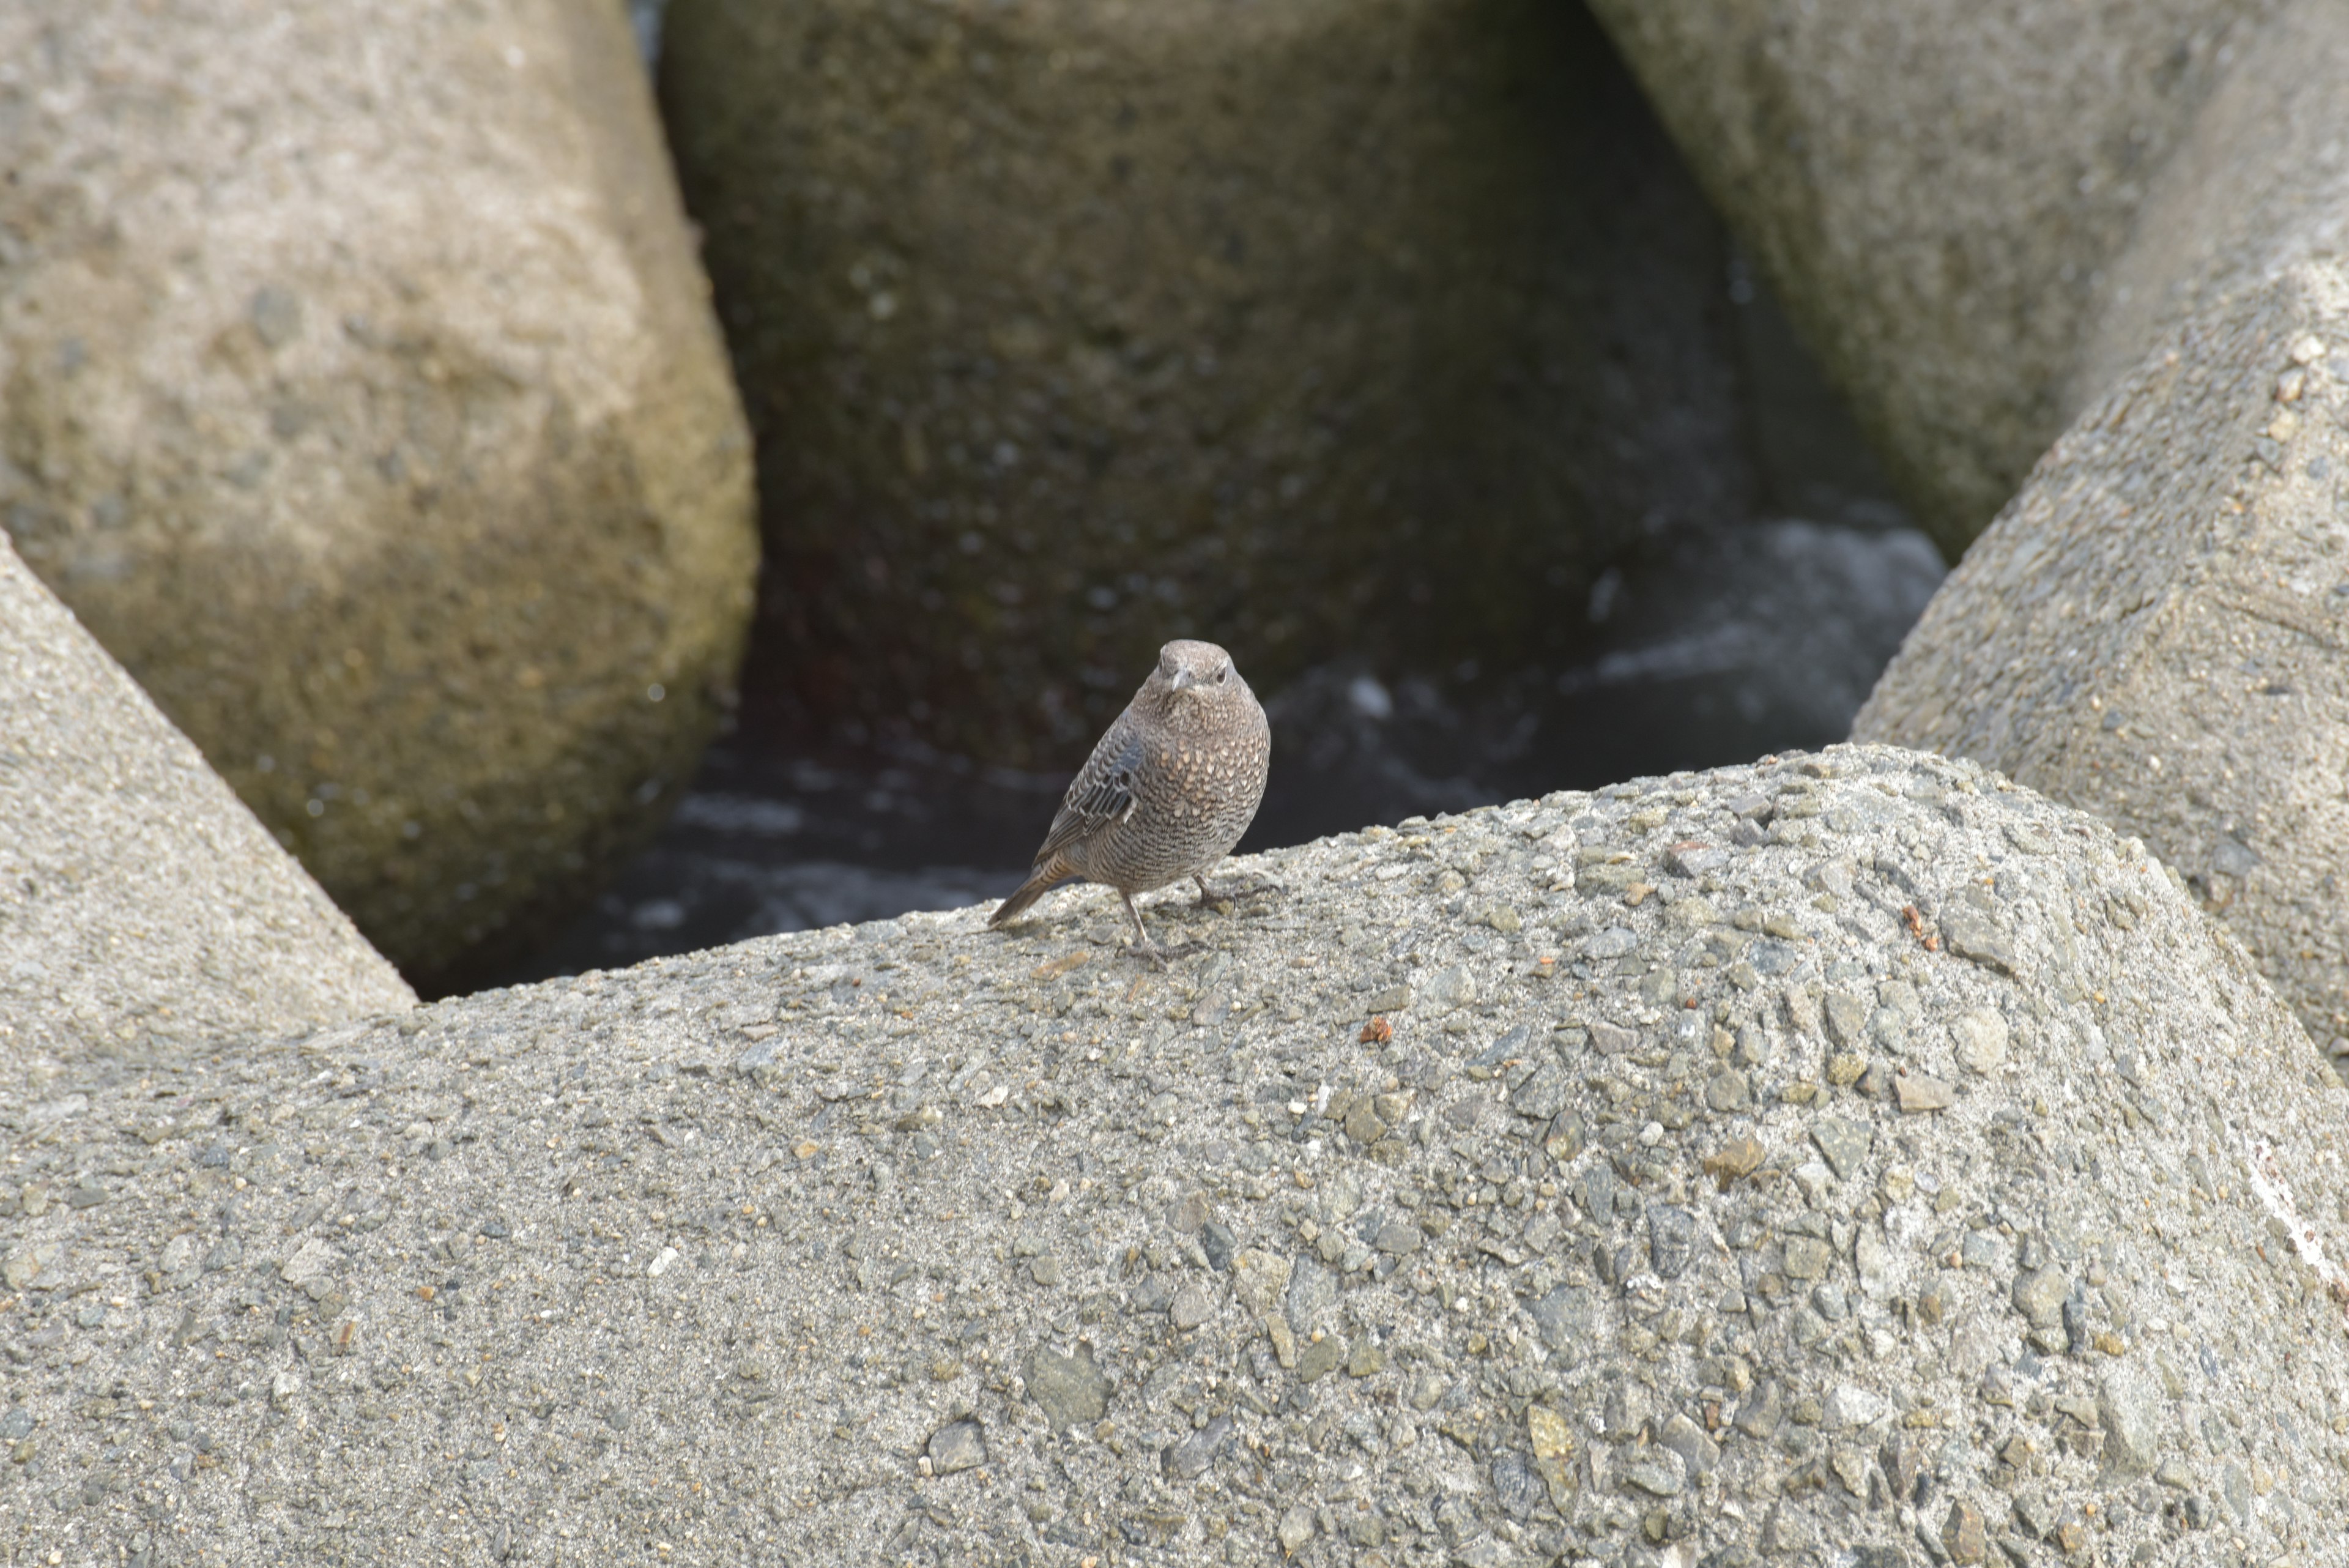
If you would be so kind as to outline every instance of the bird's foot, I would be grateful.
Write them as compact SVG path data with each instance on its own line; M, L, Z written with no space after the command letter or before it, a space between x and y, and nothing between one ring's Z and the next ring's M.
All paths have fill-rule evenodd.
M1157 971L1166 971L1168 960L1185 956L1198 945L1188 941L1168 945L1143 937L1131 942L1123 950L1124 956L1150 962Z

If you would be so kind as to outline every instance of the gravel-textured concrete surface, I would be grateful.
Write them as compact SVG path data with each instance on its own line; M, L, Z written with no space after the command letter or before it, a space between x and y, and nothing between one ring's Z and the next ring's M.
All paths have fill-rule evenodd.
M756 570L748 440L628 28L617 4L490 0L445 12L398 3L94 0L0 7L0 520L23 555L387 954L418 980L443 985L578 897L686 782L734 676Z
M19 1561L274 1562L1754 1563L2349 1563L2340 1087L2232 943L2133 842L1965 763L1847 748L1334 838L1243 865L1275 884L1237 909L1156 902L1158 932L1202 945L1163 976L1118 957L1119 914L1101 889L1061 894L1014 933L984 933L978 909L792 936L440 1005L171 1071L91 1071L72 1099L8 1104L0 1540Z
M2034 461L2100 382L2075 388L2076 369L2115 293L2106 270L2125 247L2149 179L2178 143L2233 51L2276 0L2155 0L2084 7L2068 0L1979 0L1964 5L1888 5L1863 0L1591 0L1718 205L1776 284L1791 317L1847 398L1925 525L1953 560L2015 492ZM2135 362L2140 341L2114 368Z
M768 545L782 574L760 644L781 683L823 721L905 726L952 752L1032 767L1077 764L1167 635L1208 636L1235 649L1263 691L1330 658L1381 645L1377 628L1407 616L1423 670L1475 657L1489 670L1571 649L1592 575L1646 529L1748 515L1754 481L1718 223L1590 18L1547 0L1169 0L938 5L927 0L681 0L667 9L660 64L663 102L759 442Z
M66 608L18 560L0 534L0 1081L17 1100L52 1098L45 1085L108 1060L143 1064L229 1040L273 1035L412 1007L414 994Z
M1855 736L1966 754L2142 836L2241 937L2316 1039L2349 1055L2349 933L2341 921L2340 845L2349 841L2349 534L2338 507L2349 450L2349 269L2323 261L2298 266L2176 333L2052 450L2017 502L1951 576L1855 722Z

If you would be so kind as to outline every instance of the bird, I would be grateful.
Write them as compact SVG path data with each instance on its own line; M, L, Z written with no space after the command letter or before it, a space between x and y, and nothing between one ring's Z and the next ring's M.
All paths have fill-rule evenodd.
M1197 884L1202 906L1212 898L1205 877L1237 844L1255 817L1268 779L1271 732L1263 709L1226 649L1211 642L1179 639L1163 645L1156 667L1102 737L1069 788L1023 883L992 912L988 925L997 929L1014 919L1061 882L1078 877L1115 888L1134 927L1129 953L1163 964L1172 951L1150 940L1133 897L1187 878Z

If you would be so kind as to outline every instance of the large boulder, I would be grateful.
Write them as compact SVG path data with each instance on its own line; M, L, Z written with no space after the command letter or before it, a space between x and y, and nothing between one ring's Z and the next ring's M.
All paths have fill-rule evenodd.
M11 1552L302 1560L612 1561L666 1545L680 1560L1454 1563L1854 1562L2348 1563L2349 1353L2337 1240L2343 1093L2241 954L2136 844L1970 763L1860 747L1408 824L1258 857L1278 888L1233 910L1154 904L1158 932L1202 944L1164 975L1123 961L1113 899L1065 893L1018 938L985 931L983 909L814 932L463 1000L140 1079L98 1074L10 1173L44 1199L0 1220L12 1300L0 1525Z
M0 1082L11 1095L44 1101L43 1087L100 1059L139 1064L413 1007L415 995L71 615L21 564L0 535Z
M2330 255L2349 197L2349 153L2331 130L2349 109L2349 17L2311 6L2264 32L2149 201L2137 286L2154 349L2055 445L2008 512L1951 575L1855 722L1856 736L1971 755L2144 837L2240 936L2313 1035L2349 1060L2349 929L2342 920L2339 846L2349 840L2349 689L2341 663L2349 638L2349 543L2339 504L2349 452L2349 271Z
M0 7L0 519L21 552L388 955L435 986L572 900L643 830L690 770L732 681L756 568L747 440L627 28L617 6L497 0L443 16L398 4L177 5Z
M1982 0L1961 5L1889 5L1854 0L1590 0L1717 203L1771 277L1805 337L1852 404L1922 522L1953 560L2014 493L2038 455L2103 384L2085 369L2100 319L2116 297L2109 269L2125 249L2149 179L2179 143L2251 21L2275 8L2271 0L2162 0L2087 7L2058 0Z
M802 711L823 723L902 727L968 756L1056 767L1079 759L1164 637L1187 629L1230 644L1267 690L1316 661L1390 643L1402 624L1422 670L1476 657L1488 670L1573 645L1590 576L1645 525L1744 516L1752 497L1717 225L1588 16L1539 0L1292 0L1239 7L1216 0L940 7L922 0L680 0L666 13L661 95L758 437L768 546L780 576L761 645Z

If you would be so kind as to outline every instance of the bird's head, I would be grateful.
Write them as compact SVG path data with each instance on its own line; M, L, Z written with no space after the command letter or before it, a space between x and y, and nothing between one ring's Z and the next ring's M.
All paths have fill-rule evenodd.
M1247 691L1245 681L1238 676L1229 654L1222 647L1205 641L1180 639L1164 644L1151 682L1161 687L1170 699L1217 697Z

